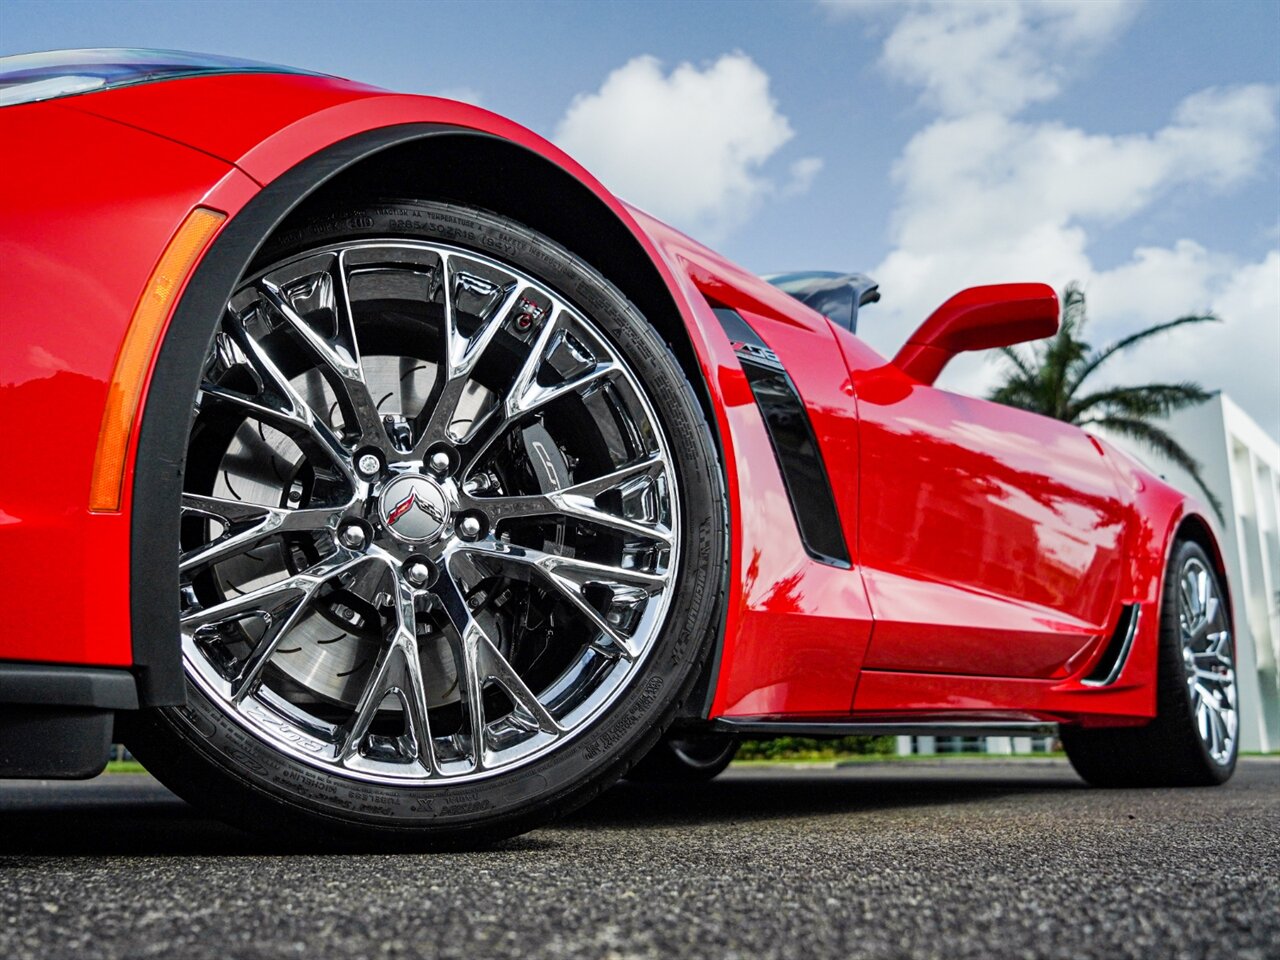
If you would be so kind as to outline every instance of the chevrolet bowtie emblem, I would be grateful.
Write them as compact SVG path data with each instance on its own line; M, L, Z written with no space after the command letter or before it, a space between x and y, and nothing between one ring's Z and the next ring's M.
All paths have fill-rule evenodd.
M418 498L416 490L411 490L407 496L394 505L388 516L387 521L390 526L394 526L408 512L415 507L419 510L438 522L443 522L444 517L440 510L433 504L428 501Z

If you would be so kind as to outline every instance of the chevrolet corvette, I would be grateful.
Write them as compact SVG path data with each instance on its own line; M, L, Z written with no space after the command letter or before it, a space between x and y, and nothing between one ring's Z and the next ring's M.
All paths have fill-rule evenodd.
M882 735L1056 735L1083 778L1098 786L1218 785L1232 775L1238 743L1231 605L1213 521L1203 508L1101 438L1063 423L935 387L951 357L1053 335L1059 310L1052 288L1031 282L972 287L944 302L889 360L860 340L880 291L865 275L811 271L759 278L617 198L555 145L476 106L270 65L162 51L75 50L0 59L2 304L0 332L0 777L92 777L120 741L174 792L238 824L311 839L456 847L517 834L581 804L623 776L678 784L715 776L744 737Z

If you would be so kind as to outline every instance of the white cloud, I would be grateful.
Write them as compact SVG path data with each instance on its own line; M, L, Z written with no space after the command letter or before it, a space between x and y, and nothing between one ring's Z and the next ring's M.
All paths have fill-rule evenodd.
M1030 4L1008 0L914 0L902 3L870 3L863 0L821 0L834 15L854 15L891 23L883 48L881 64L891 76L920 89L921 102L950 116L985 110L1012 113L1032 103L1053 98L1077 64L1124 30L1137 12L1139 4L1130 0L1046 0Z
M1209 388L1224 390L1274 437L1280 437L1280 250L1273 250L1257 262L1241 263L1235 258L1213 253L1192 241L1181 240L1170 249L1139 249L1130 265L1099 274L1089 285L1090 310L1102 330L1125 331L1192 312L1213 311L1223 324L1182 327L1115 358L1102 369L1102 382L1177 381L1194 380Z
M1031 124L989 113L935 121L911 139L893 173L900 190L891 235L894 248L875 274L886 294L884 333L892 342L950 293L970 284L1040 278L1059 287L1070 279L1087 280L1096 273L1088 254L1088 227L1122 220L1142 211L1178 187L1194 184L1224 190L1252 173L1272 144L1276 126L1274 90L1263 85L1206 91L1190 96L1176 110L1172 122L1153 134L1103 135L1052 123Z
M911 138L894 168L898 197L891 226L892 249L873 273L885 297L863 329L876 347L890 355L931 309L960 288L983 283L1040 280L1059 288L1072 279L1083 283L1089 296L1090 340L1099 344L1148 324L1211 308L1223 317L1224 327L1181 329L1109 364L1104 379L1198 380L1210 389L1225 388L1273 433L1280 429L1280 251L1256 261L1209 250L1187 237L1136 249L1128 261L1100 270L1090 256L1091 235L1134 216L1187 188L1222 192L1256 175L1276 141L1277 89L1262 85L1206 89L1184 98L1166 124L1153 132L1115 135L1091 132L1057 122L1028 122L1014 116L1026 104L1056 96L1066 75L1044 54L1074 50L1084 55L1126 26L1134 8L1100 3L1032 4L920 2L894 6L855 4L856 12L889 20L882 61L893 75L913 85L941 115ZM945 372L942 385L968 392L984 392L997 377L998 365L966 356Z
M782 196L793 196L805 193L809 190L814 180L824 167L824 161L818 157L805 157L793 162L789 168L789 179L782 191Z
M744 53L732 53L702 67L683 62L667 74L654 56L638 56L611 73L597 92L576 96L556 128L554 140L622 197L692 233L713 241L746 220L769 195L803 193L822 167L819 158L805 158L792 163L787 184L781 186L763 172L763 167L795 134L770 92L768 75Z

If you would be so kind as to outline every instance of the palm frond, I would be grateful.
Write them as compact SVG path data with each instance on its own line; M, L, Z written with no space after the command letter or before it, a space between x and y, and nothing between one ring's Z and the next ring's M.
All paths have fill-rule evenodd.
M1094 371L1115 354L1125 350L1146 339L1185 325L1209 322L1220 322L1214 313L1188 315L1149 327L1114 342L1092 355L1076 372L1072 380L1069 392L1074 393Z
M1203 478L1201 465L1167 432L1142 419L1119 416L1105 416L1085 421L1085 425L1098 427L1138 441L1160 453L1187 472L1194 480L1221 521L1225 522L1224 510L1221 502L1208 486Z
M1086 306L1086 296L1079 282L1071 282L1064 288L1061 300L1061 318L1060 329L1064 328L1070 331L1073 336L1081 332L1087 319Z
M1000 352L1008 365L1004 381L989 394L989 399L1008 405L1035 412L1043 412L1039 395L1040 383L1038 361L1034 356L1029 360L1019 351L1012 347L1001 347Z
M1035 378L1036 374L1030 363L1024 358L1019 350L1012 346L999 347L999 352L1006 360L1010 362L1021 376L1031 380Z
M1175 384L1152 384L1116 387L1095 392L1072 401L1068 407L1065 419L1076 424L1088 412L1100 407L1105 415L1117 414L1146 417L1165 417L1177 410L1204 402L1214 395L1196 383L1189 381Z
M1008 380L989 393L988 399L1003 404L1032 412L1049 415L1043 408L1043 402L1038 383L1034 380L1019 378Z

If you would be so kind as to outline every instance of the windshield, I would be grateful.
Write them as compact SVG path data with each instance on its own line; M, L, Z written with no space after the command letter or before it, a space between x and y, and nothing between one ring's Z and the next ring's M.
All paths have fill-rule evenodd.
M850 275L834 271L805 271L789 273L768 275L761 278L792 296L802 296L816 290L829 288L833 285L832 281L839 281Z
M832 271L802 271L769 275L761 277L767 282L852 332L856 332L859 307L878 301L880 297L876 281L861 274Z
M310 72L255 61L175 51L117 48L100 48L56 51L19 55L0 58L0 106L21 104L142 83L184 77L224 73L287 73L304 74Z

